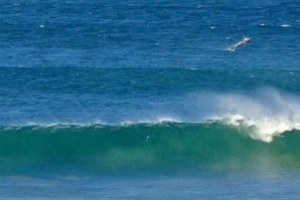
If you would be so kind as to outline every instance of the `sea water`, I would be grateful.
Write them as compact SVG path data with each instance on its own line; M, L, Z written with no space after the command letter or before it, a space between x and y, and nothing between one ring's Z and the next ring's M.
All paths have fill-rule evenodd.
M80 1L36 1L0 1L0 199L225 199L297 199L300 195L298 188L300 181L300 145L300 4L297 0L243 1L172 1L166 0L152 1ZM252 41L230 52L230 46L245 38L250 37Z

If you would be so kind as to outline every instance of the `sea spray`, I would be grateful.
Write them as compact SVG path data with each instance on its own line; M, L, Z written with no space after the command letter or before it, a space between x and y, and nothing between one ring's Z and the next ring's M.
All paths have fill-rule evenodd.
M300 102L298 97L287 94L281 93L273 89L261 89L253 95L229 94L217 95L212 97L215 103L213 105L214 109L217 110L215 116L209 118L220 120L232 125L242 127L252 127L252 131L248 133L254 138L259 139L267 142L271 142L274 136L280 135L283 132L300 129Z

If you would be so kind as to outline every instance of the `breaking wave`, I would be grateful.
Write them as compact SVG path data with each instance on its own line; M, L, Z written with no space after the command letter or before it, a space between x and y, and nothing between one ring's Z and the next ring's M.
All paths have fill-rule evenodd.
M300 136L299 131L291 131L277 138L273 142L269 143L251 139L247 133L247 129L241 129L221 123L214 122L200 123L182 123L166 122L155 124L149 123L118 125L89 125L85 126L73 125L31 126L14 127L4 126L0 128L0 174L53 173L94 173L98 174L119 173L148 173L161 172L165 173L178 172L196 172L204 169L217 170L240 170L258 168L296 168L300 166L298 157L300 150L298 143Z

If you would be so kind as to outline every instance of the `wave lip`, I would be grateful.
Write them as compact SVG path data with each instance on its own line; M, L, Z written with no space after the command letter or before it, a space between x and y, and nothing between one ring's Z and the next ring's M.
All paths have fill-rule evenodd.
M287 132L295 130L299 130L300 128L299 124L296 124L293 120L289 120L284 118L275 118L263 117L258 120L248 119L243 116L239 115L233 115L231 116L215 117L215 120L218 121L231 125L240 129L243 129L251 138L263 141L268 143L272 142L274 138L279 136Z
M250 135L253 139L257 139L266 142L270 142L276 137L280 136L285 132L295 130L300 130L300 97L284 93L273 89L268 88L258 90L251 93L239 93L229 92L225 93L211 92L204 92L189 94L174 99L170 98L162 104L155 102L151 102L151 107L135 110L135 106L129 107L124 115L124 108L121 112L116 111L112 118L101 117L94 119L89 119L89 114L83 115L87 117L81 123L76 113L77 118L70 122L56 122L42 123L34 122L20 124L21 127L25 125L42 126L70 125L73 126L89 126L98 125L103 126L108 125L112 126L141 124L145 123L154 125L166 122L185 123L196 123L219 122L227 124L243 130L246 134ZM107 110L106 113L114 112L113 108Z
M250 128L248 132L251 137L255 139L259 139L266 142L271 142L273 138L280 135L285 132L295 130L300 130L300 117L298 113L300 113L300 102L298 97L280 93L277 91L268 89L259 91L254 96L236 94L212 95L213 102L214 102L212 106L216 112L207 118L209 119L218 120L237 127L246 127Z

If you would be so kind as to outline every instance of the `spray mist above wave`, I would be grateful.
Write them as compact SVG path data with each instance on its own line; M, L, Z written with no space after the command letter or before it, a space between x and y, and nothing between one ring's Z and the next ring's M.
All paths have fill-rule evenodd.
M247 133L250 137L267 142L271 142L273 138L280 135L285 132L300 128L300 98L272 89L261 89L250 93L232 92L221 93L223 92L202 92L185 95L178 97L162 97L150 99L138 99L127 107L119 111L113 107L109 108L104 114L115 117L117 117L112 120L101 112L99 116L95 113L85 112L83 116L79 112L73 111L72 116L76 116L76 118L70 118L66 117L58 120L50 119L31 120L30 118L26 121L8 124L14 126L55 126L59 125L86 126L100 125L119 126L144 123L149 124L154 124L167 122L170 123L209 123L212 121L220 122L227 125L236 127Z
M271 142L274 137L279 135L282 133L296 129L300 129L300 102L298 97L283 94L271 89L266 89L258 91L252 95L231 94L215 95L211 95L212 102L215 112L208 116L208 119L215 120L219 120L231 125L236 126L241 128L245 127L250 128L248 132L252 138L262 140L266 142Z
M131 121L130 124L135 123L158 123L165 122L188 123L206 123L212 121L224 123L241 129L248 134L254 139L258 139L267 142L271 142L273 138L280 135L285 132L300 129L300 101L299 97L279 92L273 89L261 89L250 94L232 93L202 93L190 95L184 98L181 103L174 102L162 109L154 115L144 120ZM180 109L175 111L171 109L173 106Z

